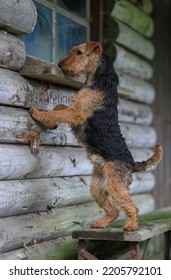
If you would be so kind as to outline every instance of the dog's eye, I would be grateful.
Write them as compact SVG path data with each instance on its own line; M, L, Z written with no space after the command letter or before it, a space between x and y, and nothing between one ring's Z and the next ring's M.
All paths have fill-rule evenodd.
M83 53L83 52L79 50L75 53L78 55L82 55Z

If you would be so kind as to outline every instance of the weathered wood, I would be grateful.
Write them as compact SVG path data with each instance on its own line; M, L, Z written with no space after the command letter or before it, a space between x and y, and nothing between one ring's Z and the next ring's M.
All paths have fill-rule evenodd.
M60 208L65 206L88 202L92 200L89 190L90 182L90 176L78 176L76 177L51 178L37 179L30 179L19 181L20 180L9 181L11 180L4 181L0 181L0 217L12 216L22 214L37 212L41 212L49 210L52 208Z
M16 250L13 250L13 251L0 254L0 260L30 260L67 260L76 259L78 254L77 251L77 241L73 239L72 238L71 236L67 236L63 238L62 237L55 240L48 241L37 244Z
M28 108L31 106L35 106L43 110L51 110L56 104L60 103L69 104L72 97L76 91L70 88L59 86L61 85L53 85L48 83L40 82L32 80L27 80L25 79L17 73L12 71L0 68L0 103L6 105ZM150 92L150 87L146 86L146 90L143 92L143 84L138 87L138 83L137 85L136 82L132 85L132 80L128 81L126 76L126 83L131 86L131 90L127 89L123 87L118 87L118 91L119 95L134 100L141 100L146 103L151 102L152 98L152 89ZM137 91L137 93L132 92L135 84L135 88Z
M24 42L21 39L6 32L0 31L0 67L12 69L10 70L21 70L21 69L24 64L26 56L26 51Z
M25 106L27 99L28 94L29 96L29 92L33 92L33 89L28 82L17 73L12 71L0 68L0 104L2 104L14 106L21 106L21 107Z
M56 148L52 147L40 147L40 152L36 157L31 154L28 146L22 145L12 145L1 144L0 147L0 180L7 180L33 178L49 178L65 176L72 176L87 175L91 174L92 170L92 166L89 160L87 159L85 150L82 148L75 148L65 147L67 148L60 147ZM148 150L145 150L144 157L142 154L144 150L131 150L134 157L136 161L143 160L146 154L148 154Z
M128 0L133 3L145 12L149 14L151 14L153 10L153 1L151 0L140 0L142 1L136 0Z
M155 49L153 43L140 34L121 22L117 20L119 31L118 37L116 38L116 42L121 45L138 54L150 60L152 60L154 57L155 53Z
M26 60L24 66L20 72L20 74L28 78L31 78L45 81L53 83L61 84L79 89L83 84L85 82L85 78L86 77L82 76L78 78L72 78L66 77L60 68L55 64L38 59L31 56L26 56Z
M59 145L80 146L80 145L72 133L71 128L67 125L59 125L57 129L53 130L42 131L42 129L36 124L30 116L27 110L22 109L18 108L8 108L1 106L0 109L0 142L7 143L30 143L30 138L33 132L37 131L37 133L41 131L40 138L42 144L55 145Z
M1 238L0 243L0 251L1 253L13 250L30 244L39 243L47 240L51 240L71 234L73 231L82 227L88 226L91 221L100 217L103 215L103 211L93 202L89 202L89 203L73 206L56 209L53 210L53 212L42 212L39 214L34 214L20 215L11 217L1 218L0 221L0 234ZM144 195L138 195L133 196L133 200L138 206L141 213L146 213L154 209L154 198L149 194Z
M121 132L126 140L127 145L130 147L144 147L149 148L153 147L156 143L157 137L155 129L153 127L145 126L141 126L132 124L124 123L120 123Z
M120 97L118 106L119 120L121 122L127 122L137 124L149 125L152 123L153 117L153 113L151 107L143 104L135 103L121 98Z
M56 85L38 81L30 79L26 79L33 89L33 91L28 94L27 99L26 107L28 108L32 106L34 106L40 109L41 110L52 110L56 104L61 104L70 105L71 101L71 100L76 93L78 91L68 87L64 87L60 85Z
M155 184L155 177L153 173L151 172L145 172L143 173L133 173L133 182L130 186L130 192L131 194L144 193L149 192L154 188Z
M114 6L114 7L111 13L111 16L125 23L130 26L134 29L141 33L147 37L151 37L153 35L154 31L154 23L151 17L145 13L137 7L128 1L126 0L116 0Z
M90 189L91 176L76 176L78 177L50 178L40 179L14 180L0 181L0 217L4 217L30 213L46 211L52 208L58 208L71 205L83 203L93 200L90 194ZM130 193L133 194L149 192L154 188L155 180L154 175L150 172L146 172L140 173L133 174L133 182L130 187Z
M27 108L31 106L35 106L40 109L45 110L43 109L49 110L53 109L54 105L62 103L65 104L69 104L72 97L76 91L70 88L59 86L51 85L41 82L36 82L38 81L24 79L21 75L15 72L8 70L0 68L0 103L5 105L16 106Z
M137 242L141 242L156 236L162 233L164 233L171 230L171 220L170 216L171 212L171 208L166 208L147 214L143 215L140 219L140 226L138 230L133 232L125 232L121 227L121 222L116 223L114 226L107 229L83 229L73 233L73 237L78 239L103 240L127 241Z
M21 34L30 33L33 31L36 24L37 18L37 11L35 6L32 0L19 1L17 0L11 0L5 1L7 0L1 0L0 3L0 28L14 34Z
M92 172L92 167L90 163L86 158L86 152L81 148L62 148L44 147L40 147L40 152L36 157L31 154L28 146L14 145L0 145L0 167L1 171L0 178L4 180L16 179L31 178L37 178L54 177L65 176L84 175L88 175Z
M155 96L155 91L153 86L149 83L143 80L136 77L131 76L119 71L117 71L118 76L119 80L119 85L124 88L130 89L131 90L127 93L128 92L124 91L120 95L126 98L133 100L137 100L137 101L149 104L152 104L154 100Z
M153 69L151 65L148 62L132 53L123 48L118 45L116 45L117 54L116 59L114 62L114 66L116 69L116 70L130 74L134 76L139 77L143 79L148 79L152 78L153 74Z
M19 108L15 108L2 106L0 108L0 142L7 143L28 143L31 141L29 136L32 131L40 131L42 130L33 120L30 116L27 110ZM118 108L119 114L119 120L123 122L135 123L140 124L147 125L151 124L152 120L152 112L149 106L138 104L134 107L134 103L121 99L120 100ZM59 125L57 129L53 130L41 131L41 143L51 145L69 145L76 146L80 145L74 136L71 129L68 125ZM144 126L142 129L141 136L144 132ZM52 105L48 102L47 107L49 107ZM124 128L126 124L121 124ZM126 127L130 127L129 123ZM41 108L41 105L37 106Z

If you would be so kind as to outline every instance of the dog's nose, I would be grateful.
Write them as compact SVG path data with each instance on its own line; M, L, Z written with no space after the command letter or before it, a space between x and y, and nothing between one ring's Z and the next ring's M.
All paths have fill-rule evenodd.
M59 69L60 68L62 68L62 63L60 61L58 64Z

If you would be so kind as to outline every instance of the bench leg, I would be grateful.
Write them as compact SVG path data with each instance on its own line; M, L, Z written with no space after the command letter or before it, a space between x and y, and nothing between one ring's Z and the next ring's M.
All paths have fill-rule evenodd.
M169 232L165 232L165 245L164 258L165 260L169 260L170 258L170 254L171 240L171 231L167 231Z
M78 252L78 260L98 260L97 258L86 250L86 241L81 239L79 241L78 247L79 245Z
M134 260L132 259L138 260L140 259L139 252L139 243L137 242L131 242L129 246L130 248L130 250L126 253L118 258L118 260Z

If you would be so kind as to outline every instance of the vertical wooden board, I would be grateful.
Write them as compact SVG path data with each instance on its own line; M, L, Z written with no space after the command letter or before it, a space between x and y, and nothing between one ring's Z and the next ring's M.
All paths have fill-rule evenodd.
M10 33L19 34L31 33L33 31L36 24L37 18L37 10L32 0L27 0L23 1L17 0L11 0L5 1L7 0L1 0L0 3L0 28L10 32Z

